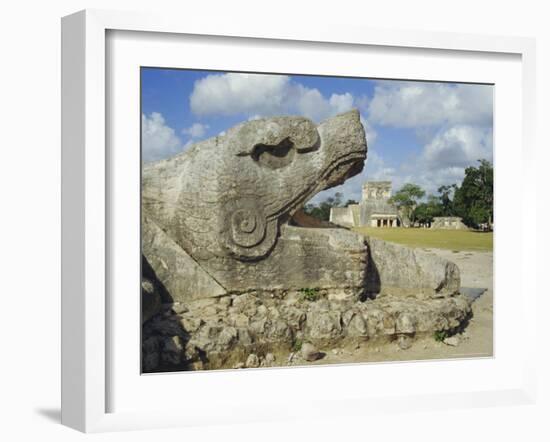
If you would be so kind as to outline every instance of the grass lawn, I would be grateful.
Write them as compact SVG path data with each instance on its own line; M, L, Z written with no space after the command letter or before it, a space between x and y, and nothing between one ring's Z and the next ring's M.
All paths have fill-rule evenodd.
M479 232L464 230L436 230L420 228L382 228L358 227L353 229L358 232L376 238L405 245L410 247L423 248L436 248L463 251L467 250L476 251L493 251L493 232Z

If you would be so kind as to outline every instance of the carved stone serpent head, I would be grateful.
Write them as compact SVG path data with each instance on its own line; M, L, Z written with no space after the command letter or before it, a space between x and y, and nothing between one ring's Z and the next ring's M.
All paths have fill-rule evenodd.
M296 211L318 192L344 182L349 177L362 171L367 149L365 134L357 111L353 110L324 121L318 126L306 118L285 116L247 121L232 128L224 134L196 144L187 151L170 159L146 165L143 170L143 210L195 260L209 259L214 256L231 258L242 261L260 260L268 256L278 240L281 225L288 222Z

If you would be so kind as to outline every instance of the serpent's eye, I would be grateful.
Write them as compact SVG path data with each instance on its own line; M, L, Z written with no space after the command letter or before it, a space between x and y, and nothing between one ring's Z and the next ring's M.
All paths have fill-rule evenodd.
M278 169L289 165L293 160L295 153L294 145L287 137L279 143L275 145L258 144L254 148L251 157L262 166L272 169Z

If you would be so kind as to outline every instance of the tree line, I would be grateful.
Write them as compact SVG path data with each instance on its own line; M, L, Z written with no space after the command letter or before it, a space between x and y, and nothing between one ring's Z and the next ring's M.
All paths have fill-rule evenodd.
M489 161L482 159L476 167L472 166L465 169L465 175L461 184L444 185L439 187L436 195L429 195L419 186L411 182L404 185L388 200L397 207L401 214L409 220L411 224L431 224L436 216L459 216L467 226L473 228L480 228L484 226L491 226L493 222L493 166ZM305 208L306 213L323 220L329 220L331 207L344 207L350 204L358 204L353 199L343 203L343 194L337 193L332 197L328 198L318 204L308 204Z

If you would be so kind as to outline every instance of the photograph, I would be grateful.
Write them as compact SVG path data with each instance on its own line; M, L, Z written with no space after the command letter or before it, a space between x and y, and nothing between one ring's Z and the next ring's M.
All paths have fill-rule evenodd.
M226 370L493 357L493 164L494 84L486 84L264 72L236 72L144 66L140 67L141 188L141 230L141 373L186 372L201 370Z
M550 441L550 328L546 326L550 300L545 287L550 245L548 186L550 150L545 131L550 114L550 25L545 2L462 2L447 6L434 0L378 2L220 1L59 0L52 2L23 0L4 3L0 17L5 67L0 70L3 132L2 183L3 326L0 442L152 442L165 439L207 442L328 442L363 439L401 442Z

